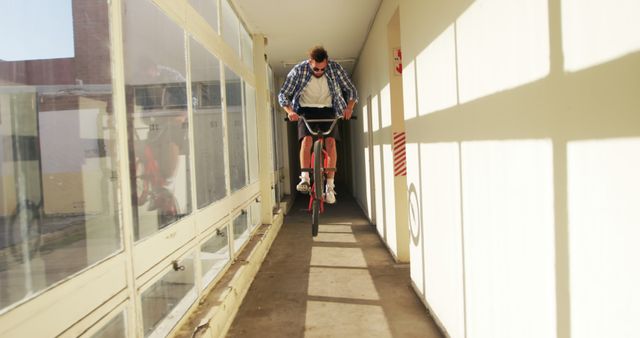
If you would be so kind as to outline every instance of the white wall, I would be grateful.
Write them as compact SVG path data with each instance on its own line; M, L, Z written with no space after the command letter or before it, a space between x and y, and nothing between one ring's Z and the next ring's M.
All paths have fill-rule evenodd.
M637 333L633 318L640 316L640 295L633 286L640 285L639 246L635 244L640 235L640 23L632 16L640 11L640 3L632 0L524 0L516 2L505 0L384 0L354 73L363 108L370 94L377 129L373 128L375 153L390 145L389 128L382 122L387 105L384 98L388 82L387 68L386 24L399 5L403 56L403 81L408 170L407 179L409 211L398 211L385 202L385 172L391 169L382 152L373 164L367 163L365 127L361 126L361 138L354 137L354 168L376 168L375 187L367 187L366 175L357 175L356 199L369 212L368 191L375 191L379 230L383 234L386 214L397 212L408 212L411 240L411 277L415 287L450 337L630 337Z
M387 39L387 25L397 8L397 1L384 1L379 9L376 19L354 72L354 78L360 99L357 108L360 119L350 122L352 126L352 145L355 193L356 199L370 219L376 226L378 232L385 242L393 255L397 257L396 224L396 208L394 194L394 183L391 114L391 94L389 76L389 58L390 52ZM372 136L372 160L369 159L369 132ZM367 129L370 120L371 130Z

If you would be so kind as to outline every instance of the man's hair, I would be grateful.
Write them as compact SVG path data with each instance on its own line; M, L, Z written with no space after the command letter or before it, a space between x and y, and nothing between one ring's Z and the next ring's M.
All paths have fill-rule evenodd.
M317 62L322 62L327 59L328 59L328 55L326 50L325 50L323 46L316 46L312 48L311 48L309 52L309 56L310 60L313 60Z

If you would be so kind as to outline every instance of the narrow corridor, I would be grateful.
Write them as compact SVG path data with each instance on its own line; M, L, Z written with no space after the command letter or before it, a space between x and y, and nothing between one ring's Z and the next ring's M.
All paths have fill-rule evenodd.
M441 337L439 330L410 286L409 266L405 264L396 264L355 201L341 188L337 205L327 207L320 220L320 233L314 240L311 236L309 215L305 209L307 201L304 196L299 196L292 208L256 277L228 333L229 337Z

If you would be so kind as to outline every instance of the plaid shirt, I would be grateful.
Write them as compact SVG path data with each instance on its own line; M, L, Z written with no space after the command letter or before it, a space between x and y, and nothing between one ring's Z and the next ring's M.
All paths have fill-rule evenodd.
M327 78L327 81L332 99L332 105L336 114L342 114L343 110L347 107L347 102L351 100L358 101L357 91L344 69L336 62L329 60L324 74ZM278 98L280 106L293 106L294 111L298 111L300 107L299 101L302 91L311 79L312 74L312 70L308 60L305 60L296 65L289 73L279 93Z

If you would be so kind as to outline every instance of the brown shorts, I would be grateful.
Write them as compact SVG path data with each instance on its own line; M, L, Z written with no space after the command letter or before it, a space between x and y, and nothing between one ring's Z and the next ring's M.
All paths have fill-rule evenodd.
M327 107L321 108L309 107L300 107L298 113L306 118L313 119L330 119L335 117L336 115L332 107ZM302 120L298 120L298 137L300 142L305 136L309 136L311 135L307 128ZM308 123L312 129L319 125L321 129L325 131L329 129L332 123L330 122L323 122L319 123ZM341 140L340 139L339 121L335 126L331 134L327 135L326 137L333 137L337 141Z

